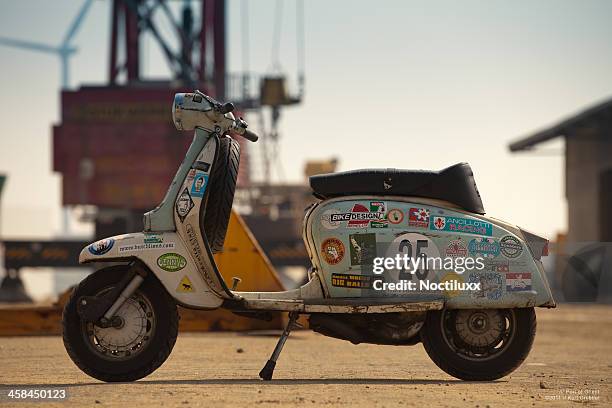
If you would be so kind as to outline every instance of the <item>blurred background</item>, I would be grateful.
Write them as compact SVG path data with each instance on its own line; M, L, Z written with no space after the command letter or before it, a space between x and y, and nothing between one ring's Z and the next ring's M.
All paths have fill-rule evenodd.
M385 167L438 170L464 160L472 165L487 214L515 223L553 241L545 266L558 301L609 302L612 297L611 257L612 225L612 24L612 3L606 0L585 2L555 0L534 2L470 1L388 1L380 4L365 1L241 0L27 0L0 3L0 104L0 237L3 243L0 302L51 302L91 271L76 264L79 249L95 239L142 229L141 214L159 204L193 136L173 129L170 110L173 93L200 89L218 99L234 102L250 124L262 136L259 143L244 145L235 205L270 260L284 287L294 287L303 281L308 263L300 232L303 210L313 199L307 182L309 175L362 168Z

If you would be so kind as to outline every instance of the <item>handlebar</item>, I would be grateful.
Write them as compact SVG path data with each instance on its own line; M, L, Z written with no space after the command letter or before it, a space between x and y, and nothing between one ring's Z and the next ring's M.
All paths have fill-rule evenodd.
M255 133L247 129L246 128L244 132L241 136L248 140L252 142L256 142L258 140L259 136Z

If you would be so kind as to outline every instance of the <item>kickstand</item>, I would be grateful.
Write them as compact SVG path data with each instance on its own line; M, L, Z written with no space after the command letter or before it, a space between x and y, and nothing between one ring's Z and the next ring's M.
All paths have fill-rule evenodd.
M258 376L264 380L264 381L268 381L272 379L273 374L277 360L290 333L293 328L298 327L296 321L298 317L298 312L289 312L289 320L283 332L280 337L272 354L270 358L260 372Z

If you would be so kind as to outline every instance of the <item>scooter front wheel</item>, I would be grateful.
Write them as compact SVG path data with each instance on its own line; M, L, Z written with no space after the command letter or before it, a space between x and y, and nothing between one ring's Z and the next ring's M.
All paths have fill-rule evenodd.
M426 351L436 365L450 375L463 380L482 381L499 379L511 373L525 360L533 344L536 328L535 312L533 308L521 308L519 309L468 309L432 311L428 312L425 324L421 332L422 341Z
M153 276L149 276L115 313L114 321L117 323L110 327L100 327L92 323L83 321L77 312L77 301L84 296L101 296L110 291L128 271L129 266L111 266L97 271L87 277L76 287L65 307L62 318L63 330L63 341L68 354L74 363L85 373L99 380L107 382L120 382L135 381L148 375L162 365L169 355L175 343L178 333L178 313L176 304L161 285Z

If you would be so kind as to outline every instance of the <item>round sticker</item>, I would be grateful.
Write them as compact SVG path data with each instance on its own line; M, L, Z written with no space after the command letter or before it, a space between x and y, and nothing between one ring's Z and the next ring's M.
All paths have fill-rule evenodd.
M345 253L345 248L343 243L340 239L334 238L328 238L322 242L321 247L321 253L325 262L331 265L335 265L339 263L343 260Z
M500 241L500 249L503 255L509 258L514 258L519 257L522 253L522 245L518 239L512 236L504 236Z
M404 217L404 215L402 211L398 209L392 209L388 211L387 216L388 221L392 224L399 224L403 221Z

